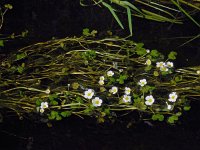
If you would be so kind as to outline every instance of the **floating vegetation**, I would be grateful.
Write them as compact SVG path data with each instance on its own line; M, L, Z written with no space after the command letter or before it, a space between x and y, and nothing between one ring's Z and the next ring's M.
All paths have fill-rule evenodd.
M97 118L98 122L104 122L105 119L110 120L114 119L118 116L130 113L140 113L141 120L151 120L166 121L169 123L175 123L184 110L190 110L190 105L191 97L200 97L200 66L183 68L175 68L173 61L177 58L177 53L173 51L166 57L156 50L145 49L142 43L136 43L130 40L121 39L116 37L114 38L96 39L91 36L78 37L59 39L54 39L49 41L28 46L23 48L12 54L1 62L0 69L0 108L6 108L15 112L20 116L37 115L48 120L60 120L65 117L75 115L80 117L89 116Z

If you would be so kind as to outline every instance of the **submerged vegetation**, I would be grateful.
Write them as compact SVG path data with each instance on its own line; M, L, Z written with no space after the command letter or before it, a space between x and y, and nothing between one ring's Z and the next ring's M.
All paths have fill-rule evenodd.
M39 43L25 47L12 54L1 62L0 69L0 104L1 108L7 108L15 112L21 117L33 114L38 115L47 121L54 120L60 120L64 117L68 117L72 115L76 115L80 117L89 116L97 118L98 122L104 122L105 120L113 120L119 116L131 113L139 113L140 120L151 120L166 121L169 123L175 123L184 110L190 110L190 97L200 97L200 66L184 68L176 68L173 62L177 57L177 53L173 51L166 57L156 50L151 50L144 48L142 43L136 43L130 40L121 39L116 37L96 39L89 34L78 37L59 39L54 39L43 43Z

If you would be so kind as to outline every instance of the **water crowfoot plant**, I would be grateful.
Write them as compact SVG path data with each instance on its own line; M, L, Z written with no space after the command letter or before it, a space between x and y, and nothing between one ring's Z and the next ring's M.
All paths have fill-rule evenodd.
M190 109L190 98L200 96L200 73L199 75L200 66L193 66L185 68L175 68L173 62L176 57L176 52L171 52L166 59L161 53L156 50L146 50L141 43L136 43L132 41L123 39L115 38L95 39L84 37L78 37L59 39L55 39L42 43L38 43L23 48L3 60L0 65L0 108L6 108L16 113L19 117L26 116L32 117L36 115L43 118L49 122L53 120L60 120L66 117L73 115L83 118L86 116L95 117L100 122L107 120L112 120L119 115L138 112L140 113L141 119L159 121L165 121L169 123L175 123L183 112ZM19 72L19 67L23 66L23 70ZM151 61L151 64L147 64L147 60ZM163 71L162 67L168 68Z

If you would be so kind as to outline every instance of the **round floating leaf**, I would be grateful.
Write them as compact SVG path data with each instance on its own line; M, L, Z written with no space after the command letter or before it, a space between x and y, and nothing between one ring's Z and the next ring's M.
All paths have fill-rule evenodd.
M184 108L182 108L186 111L189 111L191 108L191 106L184 106Z
M176 58L177 53L173 51L168 54L168 59L175 60Z

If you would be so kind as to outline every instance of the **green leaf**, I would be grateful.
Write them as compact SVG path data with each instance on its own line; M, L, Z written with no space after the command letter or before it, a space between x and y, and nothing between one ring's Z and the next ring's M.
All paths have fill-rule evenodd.
M175 120L174 121L173 117L169 117L168 120L168 121L170 124L174 124Z
M98 32L96 31L98 30L92 30L92 32L90 33L94 38Z
M36 102L36 106L40 106L42 101L43 100L37 99Z
M189 111L191 108L191 106L184 106L184 108L182 108L186 111Z
M59 115L57 115L56 118L57 121L62 120L62 117Z
M179 117L180 116L183 114L181 112L177 112L175 115ZM177 120L178 120L178 119L177 118Z
M156 114L152 115L152 120L157 121L155 120L162 121L164 120L164 115L160 114Z
M3 47L4 45L4 41L2 40L0 40L0 47Z
M77 102L82 103L83 103L83 99L82 98L78 96L76 99Z
M182 81L182 76L180 75L181 76L176 76L174 80L176 81L174 82L178 82Z
M26 37L28 34L28 30L26 30L22 32L21 35L22 37Z
M175 60L176 58L177 53L173 51L168 54L168 59Z
M114 11L115 11L110 5L104 2L102 2L103 5L108 8L111 13L114 17L117 22L122 29L124 29L124 28L120 20Z
M174 124L176 120L177 121L178 120L178 116L177 115L173 115L169 117L168 118L168 122L172 124Z
M50 94L52 95L49 95L49 100L52 101L56 99L57 97L58 99L58 95L54 94Z
M164 119L164 115L160 115L158 118L159 121L163 121Z
M84 28L86 29L83 29L83 33L81 33L85 36L89 36L90 34L90 32L88 28Z
M49 119L52 120L56 119L57 117L60 118L58 117L59 115L57 111L51 111L49 115L48 116Z
M156 75L156 77L160 75L159 74L158 71L154 71L153 73L155 77Z
M23 73L24 69L24 67L20 66L18 68L17 66L17 70L21 75Z
M145 67L145 71L150 71L152 69L152 65L147 66Z
M26 57L28 55L25 53L21 53L16 55L16 60L20 60Z
M152 50L150 53L150 55L153 57L157 57L155 58L159 57L160 54L159 53L157 50Z
M83 114L90 115L91 113L91 108L86 108L83 112L85 113Z
M4 7L8 9L13 9L13 6L10 4L5 4Z
M105 110L104 108L104 112L106 115L110 115L110 110L111 109L107 108Z
M136 47L135 48L136 54L140 56L142 56L146 54L146 49L143 48L144 44L142 43L137 43Z
M124 80L125 80L129 77L126 75L120 75L119 79L115 80L119 82L119 84L124 84Z
M51 103L50 104L54 106L58 105L58 102L54 100L53 100L49 102Z
M72 112L70 111L64 111L60 113L62 117L67 117L71 116Z

